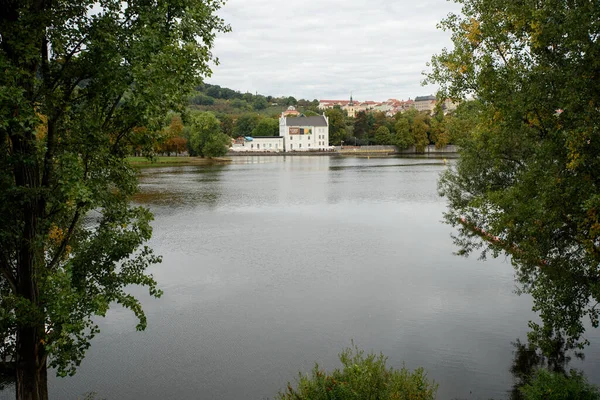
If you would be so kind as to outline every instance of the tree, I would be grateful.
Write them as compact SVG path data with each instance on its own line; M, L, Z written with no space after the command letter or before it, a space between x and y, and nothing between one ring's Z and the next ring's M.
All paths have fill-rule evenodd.
M254 137L261 136L279 136L279 121L272 118L262 118L253 130L251 135Z
M571 370L568 375L561 373L548 371L547 369L539 369L536 373L531 383L526 384L521 389L521 393L524 400L560 400L567 399L596 400L600 400L600 389L593 385L589 384L586 378L575 370Z
M293 96L288 96L290 97L285 98L283 102L286 106L296 106L298 102L297 101Z
M254 110L263 110L267 108L268 106L267 100L266 100L264 96L255 96L253 103L252 102Z
M209 158L220 157L226 154L228 150L231 145L231 138L223 133L217 133L209 136L202 150L202 155Z
M233 137L234 133L234 122L232 116L228 114L220 114L218 117L221 123L221 131L231 137Z
M373 118L372 135L374 136L379 128L383 126L387 128L391 132L394 128L394 124L392 124L396 121L391 118L387 117L385 113L380 111L373 112Z
M396 135L393 138L393 143L397 146L399 150L403 150L407 149L415 144L415 140L410 129L410 124L408 118L402 114L398 114L395 126Z
M450 136L447 129L447 119L452 117L445 117L442 106L443 102L437 101L431 120L430 127L430 141L434 143L436 148L439 149L446 147L450 141Z
M455 168L444 174L440 182L440 190L450 204L445 220L460 229L455 239L463 255L478 249L485 255L510 254L521 290L533 296L534 310L540 314L541 324L530 322L529 340L547 353L551 348L550 343L558 337L565 337L568 348L582 348L587 342L584 336L584 319L590 317L592 327L598 327L600 292L600 123L600 50L598 25L600 6L597 2L505 2L498 0L462 0L464 16L450 15L440 26L453 32L454 51L445 50L434 58L428 81L441 83L441 97L456 99L474 96L479 104L472 129L460 140L461 156Z
M253 131L257 125L259 121L259 116L254 113L247 113L240 116L235 123L234 130L234 136L238 137L241 136L251 136Z
M185 146L188 140L182 137L184 126L181 117L178 115L172 115L169 126L168 128L163 129L163 136L158 144L158 151L170 155L171 151L177 154L181 151L185 150Z
M471 134L476 127L482 107L481 102L476 100L471 100L460 103L451 118L447 119L446 124L447 132L449 136L449 141L452 143L458 143Z
M346 116L344 112L338 107L336 108L331 108L326 110L325 114L329 121L329 136L330 144L335 145L340 145L345 138L346 130Z
M372 127L374 122L374 118L371 114L364 111L359 111L356 115L354 121L354 132L356 136L362 139L365 139L365 143L368 144L369 140L369 133Z
M194 96L190 99L190 103L196 105L202 105L209 106L214 104L216 100L212 97L211 97L201 93L195 96Z
M380 145L388 145L392 144L392 137L389 129L385 126L380 126L377 130L375 134L375 142Z
M222 132L220 122L212 112L203 112L194 115L190 129L189 144L190 154L210 158L225 155L231 143L231 138Z
M413 135L415 147L416 151L420 153L424 152L426 147L429 143L429 139L428 135L429 127L427 122L428 120L428 116L422 113L415 116L411 129Z
M143 285L154 297L161 295L156 283L145 271L149 265L161 261L144 244L151 236L150 211L130 205L130 195L136 191L136 175L125 159L130 137L158 130L168 110L179 110L186 102L190 90L201 82L200 76L208 74L215 33L229 29L216 14L221 5L221 0L159 1L54 1L3 1L0 16L0 270L0 351L3 361L14 360L17 399L47 399L47 367L54 367L59 375L73 374L98 330L92 317L104 316L112 303L118 303L132 311L138 319L137 329L145 329L146 319L139 301L126 290L127 285Z

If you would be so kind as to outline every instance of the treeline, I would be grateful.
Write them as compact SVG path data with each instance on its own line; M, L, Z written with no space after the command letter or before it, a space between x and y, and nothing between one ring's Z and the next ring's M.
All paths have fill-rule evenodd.
M395 145L401 150L413 146L419 151L423 151L427 145L433 144L440 148L457 142L459 136L471 127L472 113L477 107L476 102L464 102L454 113L445 115L441 107L437 107L432 114L420 112L414 109L388 117L384 112L360 112L353 118L348 116L347 112L338 107L326 110L325 114L329 119L329 131L330 145ZM296 100L293 96L285 97L264 96L259 94L244 93L215 85L205 84L196 88L196 94L190 98L190 111L212 111L221 123L222 132L232 137L247 136L275 136L279 134L278 119L282 111L293 105L301 113L306 116L320 115L324 112L318 108L319 100Z
M331 145L396 145L401 151L415 145L417 152L423 152L427 145L434 144L437 148L442 148L449 144L457 143L462 135L474 125L473 115L477 112L478 104L473 101L462 103L452 114L445 115L441 107L437 106L432 115L412 109L402 113L398 113L391 117L382 112L358 112L355 118L349 118L344 110L338 107L330 109L325 112L329 119L329 136Z
M242 137L279 136L279 118L282 111L293 105L305 116L322 115L322 111L318 109L318 101L297 100L293 97L275 97L243 93L215 85L206 84L197 88L197 94L191 98L189 107L183 113L171 113L153 129L147 128L137 128L131 143L132 154L154 154L171 155L186 154L210 157L216 157L226 153L232 138ZM422 152L427 145L433 144L440 148L458 142L461 136L472 129L479 106L477 101L463 102L452 114L445 115L441 107L437 107L432 115L412 109L389 117L383 112L360 112L353 118L339 107L326 110L325 114L329 120L329 131L330 145L396 145L400 150L415 146L418 152ZM262 108L266 102L268 108Z
M218 115L221 113L233 115L238 115L248 112L256 112L263 115L271 116L280 114L282 110L290 106L297 107L300 112L312 111L317 113L318 109L319 101L315 100L297 99L292 96L285 97L277 97L254 94L248 92L244 93L227 88L221 87L218 85L204 84L195 88L196 92L190 97L189 102L191 108L203 111L211 111Z
M193 156L216 157L224 155L231 144L231 139L243 136L279 136L279 121L277 116L264 116L249 112L240 115L218 114L208 111L188 110L183 113L171 113L155 129L143 128L137 128L130 143L131 153L137 155L159 154L168 156L188 153Z

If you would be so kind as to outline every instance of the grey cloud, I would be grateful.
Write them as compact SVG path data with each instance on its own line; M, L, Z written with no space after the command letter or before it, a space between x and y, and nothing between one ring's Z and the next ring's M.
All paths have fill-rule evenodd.
M391 97L406 98L433 93L436 88L419 86L427 63L433 54L450 45L449 34L436 29L436 24L450 12L459 12L458 5L443 0L397 1L381 0L306 0L302 2L263 0L230 0L221 11L221 16L231 25L233 32L217 37L213 53L221 60L208 82L242 91L257 92L268 95L291 95L297 98L347 98L351 90L359 100L384 100Z

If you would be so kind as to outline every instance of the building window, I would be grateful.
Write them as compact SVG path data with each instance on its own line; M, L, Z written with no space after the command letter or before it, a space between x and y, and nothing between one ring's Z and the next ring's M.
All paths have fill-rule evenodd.
M302 144L299 144L299 148L303 147L302 146Z
M253 143L252 145L251 143L251 149L255 148L254 147Z
M310 143L309 142L308 147L310 147Z
M257 144L257 149L261 148L260 147L260 144Z
M293 136L290 136L290 140L293 140Z
M272 148L272 144L269 144L269 148Z
M293 144L290 144L290 149L293 149Z

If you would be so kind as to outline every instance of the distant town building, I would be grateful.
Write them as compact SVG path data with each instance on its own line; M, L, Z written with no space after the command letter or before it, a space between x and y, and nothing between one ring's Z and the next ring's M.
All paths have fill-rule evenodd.
M341 107L342 108L348 105L351 102L348 100L321 100L320 99L318 109L323 110L334 108L336 105Z
M299 113L294 106L289 106L286 111L283 112L283 115L286 116L298 116L300 115L300 111Z
M354 118L358 112L362 110L361 106L359 102L355 103L351 94L349 103L343 107L341 108L346 111L348 116L352 118Z
M280 120L280 136L284 138L284 146L286 152L295 151L320 151L329 150L329 124L328 119L325 115L319 116L315 116L305 117L307 116L291 117L282 114Z
M415 108L420 112L422 111L426 111L431 114L434 110L436 105L436 97L432 95L428 95L430 96L419 96L415 98L414 103Z
M444 114L447 114L456 110L458 106L458 103L456 103L449 99L447 99L443 102L442 107Z
M369 101L354 101L351 95L350 100L320 100L319 107L322 111L328 109L338 106L347 113L348 117L356 117L357 113L362 111L367 112L383 112L389 117L393 116L399 112L402 113L410 109L414 108L420 111L425 111L432 114L437 103L436 97L432 95L427 96L419 96L412 100L410 98L406 100L389 99L383 102ZM446 114L455 110L458 104L446 99L442 104L442 108Z

